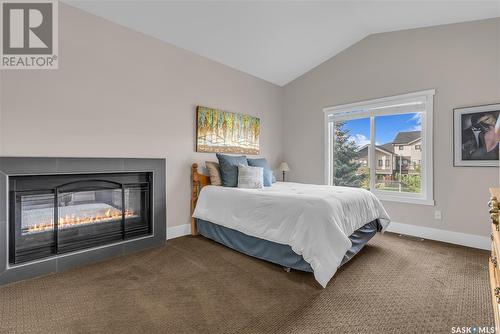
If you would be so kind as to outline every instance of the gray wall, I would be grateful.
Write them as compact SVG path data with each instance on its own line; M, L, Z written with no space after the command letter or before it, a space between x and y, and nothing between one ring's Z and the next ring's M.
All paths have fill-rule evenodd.
M498 184L498 168L479 168L453 167L453 108L458 107L500 102L500 18L480 21L371 35L297 79L284 87L284 158L291 166L290 179L302 182L323 183L324 150L323 137L323 107L435 88L434 121L434 186L436 207L388 202L384 203L392 219L397 222L485 236L489 233L489 222L486 205L488 198L488 187ZM443 221L434 220L434 212L436 208L443 211Z
M282 139L281 127L282 93L281 88L243 73L99 18L60 2L59 70L2 71L0 105L2 112L0 139L3 143L2 155L11 156L140 157L167 157L168 227L190 223L190 164L216 158L213 154L195 154L195 106L199 104L259 116L262 124L261 152L275 166L281 157Z
M2 79L3 74L1 74L5 71L0 71L0 156L4 155L3 154L3 142L2 127L3 121L2 117L3 113L2 110L3 106L2 99L3 101L2 94L3 90L2 89L3 80Z
M498 168L452 168L452 111L453 107L500 102L499 34L500 19L489 20L372 35L363 40L282 88L96 17L60 3L60 69L53 71L0 71L0 154L14 156L147 157L167 157L168 188L168 226L175 226L189 223L189 168L191 163L214 158L212 154L195 154L195 105L200 104L260 116L262 120L262 152L275 166L283 157L293 169L288 175L292 181L323 183L323 107L432 88L436 88L434 127L434 170L436 207L443 211L442 222L433 220L434 207L384 202L394 221L480 235L488 235L488 218L485 208L488 187L497 183Z

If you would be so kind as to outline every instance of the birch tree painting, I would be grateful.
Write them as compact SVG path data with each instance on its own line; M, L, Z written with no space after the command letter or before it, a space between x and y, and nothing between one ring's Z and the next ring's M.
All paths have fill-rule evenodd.
M201 106L197 106L197 152L215 152L245 154L260 154L259 142L260 132L260 119L252 116L218 110Z

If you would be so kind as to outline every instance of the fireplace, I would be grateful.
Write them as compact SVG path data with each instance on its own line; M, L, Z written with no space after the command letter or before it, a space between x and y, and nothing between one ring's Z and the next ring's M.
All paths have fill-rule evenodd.
M153 172L120 172L114 173L40 175L10 176L9 181L9 264L14 265L56 256L152 235L152 218Z

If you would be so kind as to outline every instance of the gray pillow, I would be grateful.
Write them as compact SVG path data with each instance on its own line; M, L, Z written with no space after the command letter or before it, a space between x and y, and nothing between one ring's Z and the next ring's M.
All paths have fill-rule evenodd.
M258 189L263 188L263 173L264 169L261 167L254 167L239 165L238 168L238 188Z
M216 155L219 162L220 172L222 181L222 185L226 187L237 187L238 183L238 165L248 166L247 160L246 156L233 156L217 153Z
M256 158L252 159L248 158L247 161L249 166L260 167L264 168L264 186L271 186L273 182L274 184L276 181L276 179L273 172L265 158Z

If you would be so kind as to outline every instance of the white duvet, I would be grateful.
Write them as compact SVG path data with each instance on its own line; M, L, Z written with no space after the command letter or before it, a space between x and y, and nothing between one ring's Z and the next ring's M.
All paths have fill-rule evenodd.
M372 220L379 219L384 231L391 220L379 200L369 191L356 188L277 182L273 186L260 189L246 189L215 186L206 186L201 190L193 216L198 218L239 231L248 235L290 246L294 252L302 256L311 266L317 281L324 287L334 275L346 252L352 245L348 237L356 230Z

